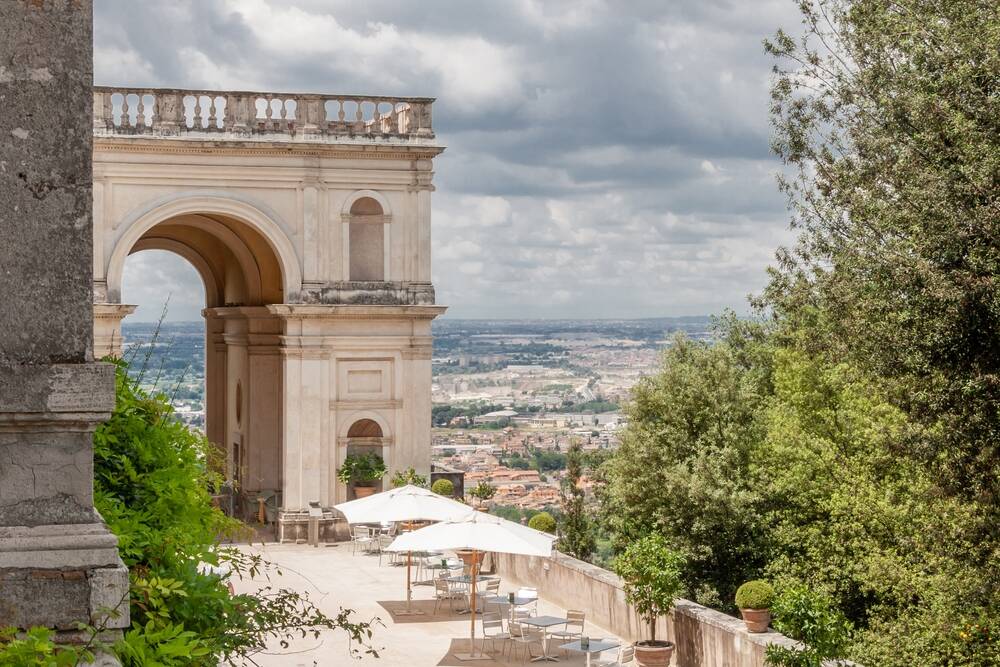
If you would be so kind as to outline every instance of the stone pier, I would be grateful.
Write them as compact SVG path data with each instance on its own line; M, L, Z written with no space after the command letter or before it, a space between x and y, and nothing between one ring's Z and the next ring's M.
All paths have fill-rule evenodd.
M93 507L92 432L114 409L114 368L93 361L92 128L92 12L90 0L5 0L0 3L0 626L55 628L59 641L76 642L87 640L77 627L80 623L106 629L111 637L128 623L128 574L117 553L117 542Z

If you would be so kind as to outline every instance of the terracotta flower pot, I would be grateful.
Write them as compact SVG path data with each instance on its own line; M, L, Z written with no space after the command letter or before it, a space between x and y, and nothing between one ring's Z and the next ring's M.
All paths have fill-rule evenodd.
M370 496L375 493L375 487L367 486L369 487L356 486L354 490L356 498L362 498Z
M758 610L750 609L741 609L741 614L746 625L747 631L751 633L763 633L768 631L771 616L769 609L762 609Z
M634 645L635 653L635 659L639 667L667 667L670 663L675 646L672 642L658 640L654 642L647 641L645 642L638 642Z

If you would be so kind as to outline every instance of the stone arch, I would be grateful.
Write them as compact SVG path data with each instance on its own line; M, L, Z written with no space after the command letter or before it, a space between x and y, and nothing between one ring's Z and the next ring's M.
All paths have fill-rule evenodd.
M125 260L142 237L159 225L184 216L201 218L203 226L209 224L212 215L224 216L248 227L262 237L272 250L281 273L283 298L287 302L302 289L302 273L299 259L283 223L277 215L267 207L235 193L208 191L190 191L171 194L152 201L135 209L124 217L117 227L123 230L116 242L105 267L108 297L109 302L120 302L122 277ZM230 249L237 253L242 267L246 270L254 260L245 253L245 243L234 243ZM214 234L228 236L222 227L216 226ZM248 284L248 289L252 292L254 287Z
M220 288L221 280L206 258L195 249L188 245L170 238L154 238L148 237L139 240L133 248L130 254L134 254L145 250L165 250L171 252L183 258L193 266L200 276L205 288L205 308L212 308L222 305Z
M381 438L383 442L387 444L392 441L392 431L389 423L382 415L370 410L358 410L345 415L341 423L338 435L341 443L346 444L352 426L359 422L366 421L370 421L375 423L381 431Z
M367 418L363 418L354 422L348 429L347 438L383 438L383 432L378 423L371 419Z
M352 209L357 201L361 199L368 198L375 200L381 207L383 216L390 217L393 213L388 199L381 193L375 190L367 189L353 191L344 201L341 212L343 216L350 216Z

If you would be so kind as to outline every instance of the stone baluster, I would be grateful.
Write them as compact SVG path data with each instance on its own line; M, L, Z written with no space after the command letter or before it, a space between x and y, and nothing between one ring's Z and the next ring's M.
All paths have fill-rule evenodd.
M154 97L154 108L155 128L167 134L178 134L183 126L186 130L184 115L183 96L179 93L171 91L157 92Z
M217 129L217 116L216 97L212 94L209 98L210 102L208 122L207 130L214 131Z
M128 128L131 124L129 116L128 93L127 91L122 91L122 99L120 123L120 127L124 128Z
M353 133L360 134L364 134L366 130L363 115L363 110L362 105L365 100L359 99L355 100L357 106L355 116L355 121L351 129Z
M193 95L194 101L192 120L192 130L198 130L202 129L202 118L201 95L197 93Z
M265 110L265 122L264 120L265 129L269 131L274 129L273 118L273 109L272 104L273 96L268 94L265 98L266 103Z
M135 126L140 130L145 129L146 125L144 97L143 93L140 90L137 94L138 99L137 104L137 114Z

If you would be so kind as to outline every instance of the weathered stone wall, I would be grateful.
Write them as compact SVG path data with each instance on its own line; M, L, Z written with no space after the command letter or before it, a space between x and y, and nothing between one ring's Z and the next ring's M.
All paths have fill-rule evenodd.
M30 627L37 624L58 629L63 641L85 641L77 626L82 623L108 629L128 626L127 573L118 556L115 540L93 508L92 433L114 407L114 379L112 366L93 363L91 150L92 142L92 15L90 0L3 0L0 4L0 626Z
M0 297L0 365L63 363L79 363L88 360L92 347L92 263L91 188L92 24L89 0L6 0L0 4L0 236Z
M554 551L550 559L500 554L493 554L496 571L504 578L520 585L536 587L540 596L565 608L585 611L588 620L624 639L633 641L647 638L648 628L627 605L620 578L608 571ZM776 643L792 645L793 641L776 632L753 634L746 631L743 621L686 600L678 600L671 616L660 620L657 629L657 638L664 637L676 643L673 665L680 667L763 667L766 646Z

